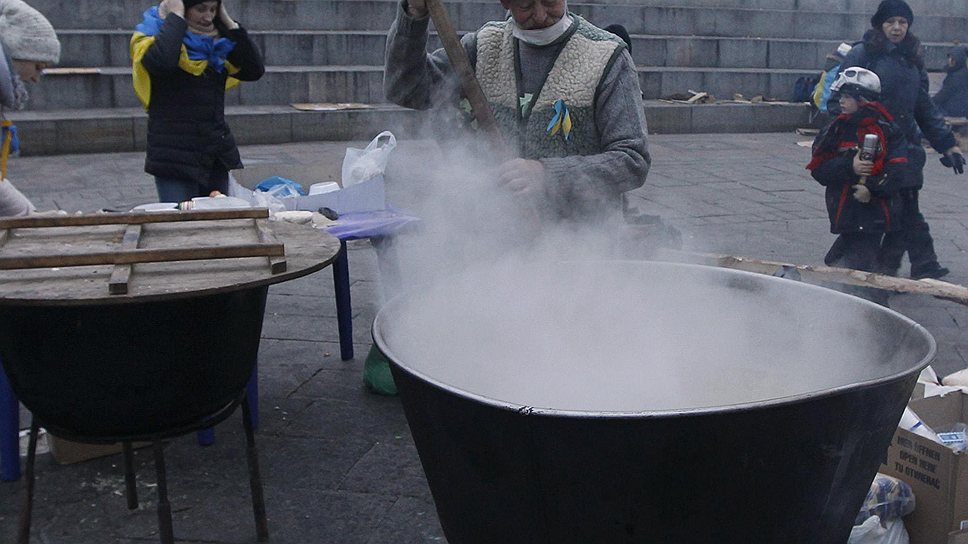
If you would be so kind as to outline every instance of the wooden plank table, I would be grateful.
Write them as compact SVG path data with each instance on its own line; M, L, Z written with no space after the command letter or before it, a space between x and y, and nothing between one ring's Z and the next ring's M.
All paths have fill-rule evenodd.
M79 216L14 218L0 220L0 304L70 305L79 304L113 304L137 301L160 300L219 293L291 280L319 270L332 263L340 249L339 239L308 226L279 222L268 223L266 209L216 211L152 212Z
M71 216L10 218L0 220L0 305L37 306L106 305L171 300L241 290L287 281L315 272L333 263L341 249L338 238L305 225L266 221L269 213L264 209L149 212ZM19 479L19 404L4 376L0 375L0 480ZM250 384L250 404L258 405L254 379Z

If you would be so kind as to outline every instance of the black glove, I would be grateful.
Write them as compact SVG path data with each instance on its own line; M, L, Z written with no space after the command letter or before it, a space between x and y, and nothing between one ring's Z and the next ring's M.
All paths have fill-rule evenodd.
M966 162L964 156L960 153L951 153L950 157L946 155L941 157L940 161L945 167L952 168L955 174L964 174L964 166Z

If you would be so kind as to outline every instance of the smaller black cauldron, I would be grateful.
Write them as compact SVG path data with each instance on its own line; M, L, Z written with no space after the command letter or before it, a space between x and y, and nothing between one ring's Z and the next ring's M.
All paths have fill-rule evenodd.
M336 238L308 227L278 223L270 228L265 222L268 210L228 210L224 211L72 217L53 220L29 218L0 220L9 231L0 279L0 354L13 391L33 414L25 474L26 498L20 521L18 544L29 543L37 436L41 424L54 435L90 443L122 442L128 508L138 508L131 442L150 441L153 446L157 479L159 534L163 544L174 543L162 440L219 423L242 404L253 511L259 541L268 540L268 528L250 410L244 392L256 363L268 286L315 272L333 261L341 246ZM208 246L198 247L197 240L207 240ZM284 247L285 259L277 252Z
M109 305L51 306L22 306L0 305L0 353L13 390L43 426L56 435L91 442L117 442L121 436L136 440L194 425L238 398L256 364L267 291L266 285L232 292L171 300Z

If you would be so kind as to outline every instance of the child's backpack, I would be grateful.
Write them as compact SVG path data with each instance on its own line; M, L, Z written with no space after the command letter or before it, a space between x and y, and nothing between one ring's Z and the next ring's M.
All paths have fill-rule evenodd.
M836 79L841 66L847 55L853 47L851 44L841 43L836 49L826 56L826 60L824 68L813 89L809 100L814 108L821 112L826 113L827 109L826 104L831 92L830 88L832 84Z
M841 65L839 64L823 72L816 83L811 95L810 101L813 107L822 112L827 113L827 101L830 95L831 91L830 87L837 77Z

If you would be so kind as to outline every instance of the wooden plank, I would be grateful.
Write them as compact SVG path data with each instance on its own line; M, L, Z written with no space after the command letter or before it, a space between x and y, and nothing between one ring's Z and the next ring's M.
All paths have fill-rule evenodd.
M35 228L127 224L163 223L168 222L225 220L229 219L268 218L268 208L245 208L243 209L180 211L162 212L132 212L122 213L57 216L48 217L42 216L36 217L32 216L0 219L0 229L21 228Z
M257 230L260 243L267 244L277 244L278 241L275 235L269 228L265 219L256 219L255 226ZM273 275L287 271L287 265L285 255L281 256L273 256L269 257L270 269Z
M57 306L85 305L93 303L110 303L125 304L143 301L180 299L193 293L215 294L276 283L303 276L330 264L340 252L340 241L323 230L284 222L270 222L269 227L279 241L283 243L287 262L287 271L272 275L265 258L201 260L148 263L135 266L130 278L128 294L112 296L106 287L113 265L77 267L0 270L0 305ZM196 240L209 240L207 233L197 231L193 223L167 223L145 225L141 245L145 248L190 247L197 244ZM257 243L256 233L250 221L215 224L219 242L227 245ZM15 234L0 255L27 254L48 250L45 234L51 229L29 229L35 235L26 240ZM90 247L89 251L116 251L123 227L109 233L113 242ZM81 239L76 247L86 247ZM88 236L103 234L87 232Z
M768 275L775 275L779 272L795 270L805 282L829 282L850 285L869 287L883 290L928 295L958 303L964 305L968 305L968 287L933 279L915 280L844 268L804 265L754 259L729 255L696 253L663 249L658 252L660 257L674 261L709 265L740 270Z
M301 111L334 111L345 110L368 109L372 109L373 106L369 104L345 102L343 103L291 103L290 105L294 108Z
M46 68L43 70L43 74L48 75L83 75L100 74L101 70L96 67L56 67L54 68Z
M508 146L480 84L476 77L474 69L471 65L465 49L460 41L446 9L441 0L426 0L426 8L437 31L438 37L450 61L451 65L458 77L458 81L471 106L472 112L479 126L486 135L495 153L502 157L510 157L514 156Z
M109 280L109 294L127 294L128 290L128 284L132 269L133 264L116 264ZM121 250L137 249L140 242L143 229L141 225L129 225L125 231L121 244Z
M214 247L155 249L144 249L53 255L33 255L0 257L0 270L39 268L47 268L114 264L123 264L233 258L283 256L285 253L283 244L241 244Z

